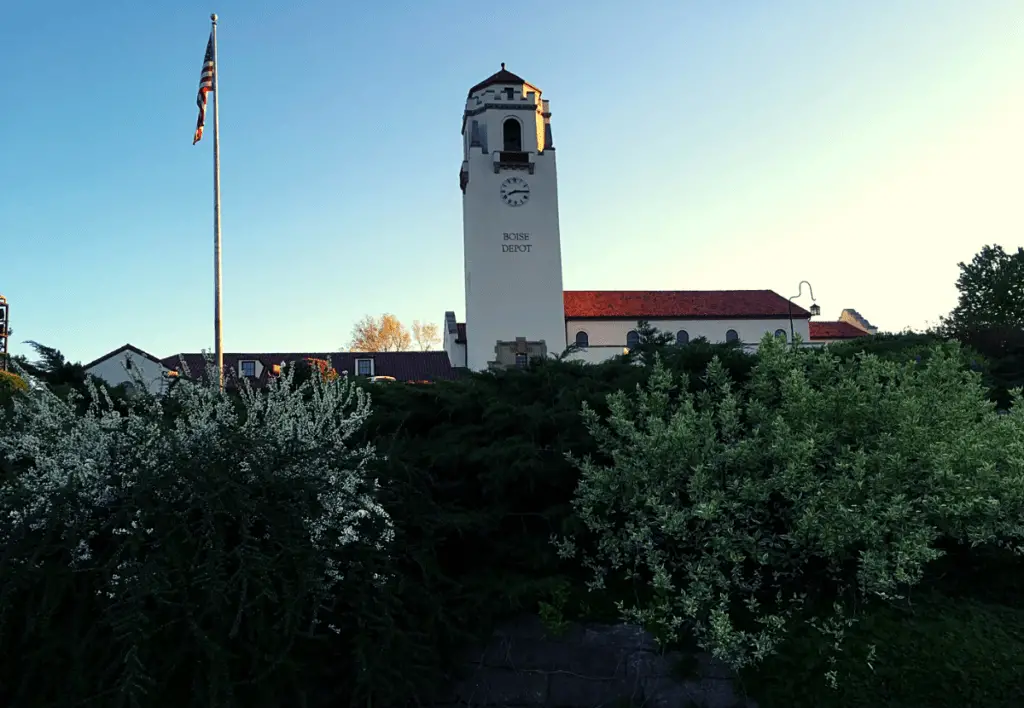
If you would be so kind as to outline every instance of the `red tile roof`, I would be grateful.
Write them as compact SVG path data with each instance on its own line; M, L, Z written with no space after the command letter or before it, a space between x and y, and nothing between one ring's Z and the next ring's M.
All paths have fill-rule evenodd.
M457 371L451 366L447 353L443 351L422 352L381 352L373 353L351 352L315 353L224 353L225 370L238 372L238 361L255 360L263 364L263 373L255 380L250 379L255 385L262 385L268 379L270 367L276 364L312 359L326 360L339 374L345 370L351 375L356 374L355 359L374 359L374 376L391 376L400 381L428 381L449 380L457 378ZM171 369L178 369L183 359L191 377L201 377L205 372L205 359L201 353L187 353L164 358L160 363Z
M811 340L823 340L850 339L859 337L868 336L869 333L849 323L840 321L813 321L809 323L810 329L809 331Z
M564 291L565 319L610 318L634 319L699 318L723 319L736 318L766 318L789 317L789 301L771 290L731 290L727 291ZM794 303L791 311L794 318L808 319L811 313Z

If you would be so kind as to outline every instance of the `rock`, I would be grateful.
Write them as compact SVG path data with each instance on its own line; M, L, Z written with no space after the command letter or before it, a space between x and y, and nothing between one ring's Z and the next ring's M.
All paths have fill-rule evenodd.
M573 624L562 636L551 636L537 616L526 615L499 626L486 646L468 649L466 653L466 675L437 705L463 708L491 706L498 708L612 708L641 705L647 708L756 708L756 704L737 696L732 673L726 665L707 654L693 655L661 651L651 634L636 625Z
M460 682L456 687L455 694L460 703L470 706L499 706L506 708L517 706L546 706L548 694L548 674L541 672L519 672L502 669L483 667L473 672L472 676Z

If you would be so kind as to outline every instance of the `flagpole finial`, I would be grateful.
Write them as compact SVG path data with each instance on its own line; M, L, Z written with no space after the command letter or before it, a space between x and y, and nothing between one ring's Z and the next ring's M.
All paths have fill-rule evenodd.
M215 24L216 24L218 18L216 13L212 13L210 16L211 21Z

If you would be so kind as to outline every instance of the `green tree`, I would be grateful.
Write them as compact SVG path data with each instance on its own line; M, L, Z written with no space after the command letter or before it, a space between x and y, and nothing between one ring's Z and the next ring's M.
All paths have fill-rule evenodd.
M675 338L672 333L661 331L646 320L640 320L637 324L636 331L638 335L639 346L648 345L655 347L667 346L674 343Z
M28 375L56 390L59 389L74 388L81 391L85 389L86 375L83 364L70 362L59 350L30 340L26 343L32 347L36 355L36 360L30 360L23 358L18 358L18 363Z
M1024 248L1018 248L1016 252L1008 253L999 245L985 247L968 263L959 263L960 273L956 285L959 292L958 304L947 317L943 318L943 327L949 335L959 337L985 330L1010 328L1019 330L1024 327Z
M636 345L630 348L626 358L632 361L641 361L649 363L653 361L656 354L666 354L675 343L675 338L674 334L660 330L646 320L639 320L636 325L635 330L638 336Z
M954 337L982 355L987 361L986 374L993 390L993 398L1003 407L1011 406L1011 391L1024 385L1024 248L1018 248L1016 252L1008 253L999 245L985 247L968 263L959 263L960 275L956 283L959 294L958 303L949 315L942 320L941 329L946 336Z

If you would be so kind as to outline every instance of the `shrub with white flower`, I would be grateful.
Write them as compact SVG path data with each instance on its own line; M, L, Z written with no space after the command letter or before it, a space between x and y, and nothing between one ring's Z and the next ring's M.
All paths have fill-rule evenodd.
M867 355L845 364L833 355L790 347L765 338L750 384L740 391L716 360L707 371L704 390L694 393L657 363L647 386L610 396L606 421L586 406L582 414L603 458L576 460L582 475L573 504L589 535L555 540L564 558L578 554L594 573L592 588L624 580L641 585L636 601L619 605L626 619L644 624L669 641L693 636L701 646L739 669L775 651L793 622L811 622L839 649L844 631L865 601L899 601L921 578L926 565L941 555L940 543L992 544L1021 550L1024 533L1024 408L1019 395L1010 415L997 415L976 373L963 370L956 346L935 347L927 364L896 364Z
M349 617L335 610L347 595L377 593L385 586L392 523L377 501L377 484L368 471L375 450L352 442L370 412L368 395L348 380L314 376L296 388L288 371L260 392L244 386L235 394L183 379L163 398L141 393L115 406L102 388L92 388L86 414L76 412L79 396L65 402L43 387L17 399L12 411L0 419L0 467L9 470L0 489L0 701L18 705L77 705L91 700L103 705L278 705L299 700L303 656L328 641L343 641Z

